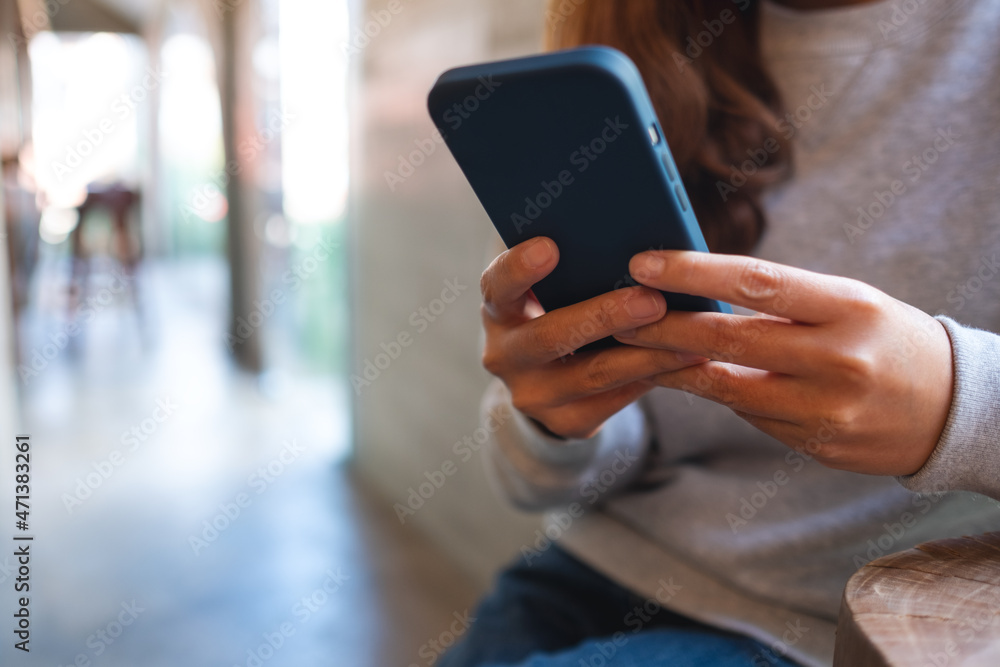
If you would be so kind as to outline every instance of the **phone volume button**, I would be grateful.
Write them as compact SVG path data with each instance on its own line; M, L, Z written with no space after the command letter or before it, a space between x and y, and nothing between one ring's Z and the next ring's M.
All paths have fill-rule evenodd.
M686 195L682 186L679 183L675 188L675 192L680 203L683 212L687 212L689 205Z
M675 169L671 158L669 154L665 152L661 157L668 174L668 176L671 182L677 182L677 174Z

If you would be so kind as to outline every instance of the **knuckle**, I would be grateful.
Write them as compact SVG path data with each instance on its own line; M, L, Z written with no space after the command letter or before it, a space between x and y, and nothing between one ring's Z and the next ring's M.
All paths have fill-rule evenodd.
M534 345L541 351L548 354L553 353L557 353L562 354L568 351L564 332L557 328L546 324L540 324L534 327L532 334Z
M864 409L859 401L853 400L844 400L827 411L825 418L820 421L830 424L835 424L837 431L837 439L848 438L857 431ZM827 444L831 444L835 441L831 439Z
M501 344L498 336L490 333L489 326L486 331L486 339L481 356L481 363L484 369L495 376L501 377L510 366L510 354L505 346Z
M879 371L880 365L879 361L874 354L864 349L849 349L834 353L828 361L828 367L843 381L850 385L858 387L868 387Z
M738 272L735 283L737 291L745 298L756 301L774 299L780 294L785 284L785 278L781 270L772 264L755 261L749 261Z
M608 331L614 328L615 315L619 310L618 301L614 298L603 300L596 309L592 312L591 317L592 322L599 330Z
M735 380L730 373L721 369L721 367L709 376L710 380L710 389L715 401L729 407L734 406L737 402L739 394Z
M498 297L498 291L505 282L509 282L512 273L511 262L511 251L507 250L496 257L483 272L480 279L480 290L484 302L491 304L495 303Z
M881 313L884 307L882 296L879 292L858 281L848 279L846 291L846 296L852 309L857 316L866 317L873 317Z
M494 376L498 376L503 367L502 360L502 355L498 354L495 349L488 346L483 352L481 362L484 369Z
M856 420L859 415L857 408L858 403L849 399L832 399L828 397L816 395L811 402L824 405L814 419L800 425L793 449L816 458L820 463L830 466L834 461L842 460L851 453L849 444L854 437L857 430Z
M804 451L812 456L823 465L830 468L838 469L842 469L846 468L845 463L852 455L851 450L834 442L823 442L819 441L814 438L810 438L802 447Z
M616 384L617 374L617 366L613 362L609 360L608 355L597 355L587 364L586 371L582 378L581 385L581 389L588 395L600 392L612 387Z
M493 264L482 273L480 280L480 289L483 300L485 304L491 304L495 302L495 278L493 274L493 269L498 260L495 260Z
M710 342L714 350L727 354L734 354L737 348L743 329L742 323L740 319L728 316L712 317L711 338Z

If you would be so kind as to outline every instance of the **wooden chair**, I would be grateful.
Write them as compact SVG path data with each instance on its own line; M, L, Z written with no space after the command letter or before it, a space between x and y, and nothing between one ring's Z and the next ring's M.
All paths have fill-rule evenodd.
M1000 532L977 536L937 540L873 561L859 570L849 581L844 593L837 634L834 667L1000 667Z

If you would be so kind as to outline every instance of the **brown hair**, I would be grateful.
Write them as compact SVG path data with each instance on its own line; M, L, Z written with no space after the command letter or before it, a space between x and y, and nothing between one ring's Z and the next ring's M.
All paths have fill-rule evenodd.
M760 198L764 188L785 178L790 168L789 137L779 129L780 96L763 66L758 39L758 2L752 0L549 0L547 46L550 50L589 44L603 44L619 49L634 60L643 77L710 248L717 252L748 253L756 244L764 231L765 221ZM754 154L764 166L740 167Z

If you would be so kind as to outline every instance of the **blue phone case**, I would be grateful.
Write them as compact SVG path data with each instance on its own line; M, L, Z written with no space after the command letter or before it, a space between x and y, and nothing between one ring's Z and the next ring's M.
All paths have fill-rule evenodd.
M429 94L429 114L508 248L538 235L553 238L560 250L560 265L532 289L542 306L549 311L636 283L628 273L629 259L648 249L679 249L708 251L637 67L626 55L609 47L589 46L535 56L453 69L442 74ZM732 312L728 304L690 295L665 293L669 310Z

